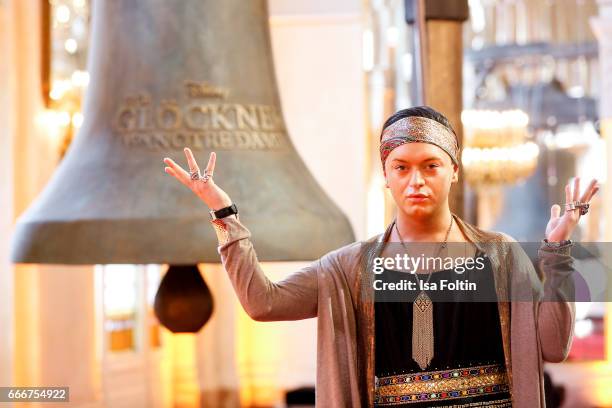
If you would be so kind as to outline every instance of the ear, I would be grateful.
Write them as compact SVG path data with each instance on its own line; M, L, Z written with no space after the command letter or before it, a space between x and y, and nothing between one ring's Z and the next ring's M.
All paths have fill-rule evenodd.
M386 174L386 170L387 169L383 168L383 173L385 180L385 188L389 188L388 182Z
M459 178L458 176L459 170L458 166L455 164L453 164L453 175L451 181L453 183L454 183L458 182Z

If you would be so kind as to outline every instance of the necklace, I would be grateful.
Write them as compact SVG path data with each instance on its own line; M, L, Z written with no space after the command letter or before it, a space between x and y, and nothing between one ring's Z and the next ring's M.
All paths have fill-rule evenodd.
M430 364L434 354L433 315L433 307L431 299L422 288L420 292L413 303L412 351L412 358L419 366L423 370ZM448 239L453 223L453 219L451 215L451 221L445 235L445 237L437 252L436 256L439 256L442 250L446 248ZM395 221L395 228L401 243L405 250L408 250ZM415 270L415 277L418 285L422 283L416 275L418 275ZM429 271L426 283L430 280L433 271ZM423 284L419 287L423 288Z

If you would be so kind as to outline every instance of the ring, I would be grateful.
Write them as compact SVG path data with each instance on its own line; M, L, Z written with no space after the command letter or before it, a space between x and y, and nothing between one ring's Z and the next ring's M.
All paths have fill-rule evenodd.
M204 176L199 177L199 180L206 182L212 177L212 174L207 170L205 170L204 175Z
M202 181L206 182L212 177L212 173L207 170L205 170L203 177L200 173L199 169L196 171L191 171L189 172L191 180L196 181L202 180Z
M200 175L199 168L198 170L189 172L191 180L198 180L200 179Z
M566 208L566 211L570 211L574 210L579 209L580 213L580 215L584 215L588 213L589 205L589 203L583 203L579 201L573 201L573 202L565 204Z

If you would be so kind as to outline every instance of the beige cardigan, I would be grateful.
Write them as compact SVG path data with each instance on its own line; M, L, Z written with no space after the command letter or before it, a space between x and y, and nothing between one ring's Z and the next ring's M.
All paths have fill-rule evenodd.
M294 320L318 317L316 404L320 407L372 407L374 394L374 311L370 281L372 273L365 274L365 262L378 253L379 243L387 241L393 222L384 233L363 242L356 242L330 252L279 282L271 282L262 271L250 238L250 231L237 219L229 217L213 222L219 241L218 252L241 304L250 317L258 321ZM514 408L544 407L543 361L560 362L567 357L572 337L574 321L574 304L568 301L540 302L543 291L542 282L528 257L508 235L483 231L453 215L457 224L470 241L488 254L493 264L506 365L509 375ZM573 265L568 247L553 251L542 245L539 250L540 268L546 277L558 282L570 281ZM505 302L511 292L513 299L534 299L530 301Z

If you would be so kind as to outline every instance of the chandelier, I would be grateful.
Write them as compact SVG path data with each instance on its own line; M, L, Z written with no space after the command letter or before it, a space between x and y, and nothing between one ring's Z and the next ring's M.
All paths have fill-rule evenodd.
M528 140L528 132L527 127L529 120L528 114L520 110L506 110L502 111L486 110L467 110L462 112L461 118L464 128L464 147L462 153L462 161L466 180L473 187L495 186L505 184L512 184L525 179L533 173L536 167L539 149L536 144Z

